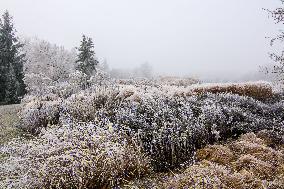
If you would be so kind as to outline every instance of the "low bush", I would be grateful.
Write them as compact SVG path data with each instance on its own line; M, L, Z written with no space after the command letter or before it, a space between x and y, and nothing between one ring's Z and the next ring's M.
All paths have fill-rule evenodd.
M34 96L30 95L25 97L22 101L23 105L22 110L19 114L21 121L20 127L34 134L38 134L42 128L44 128L49 125L64 124L82 122L86 122L93 121L96 116L96 112L105 108L110 109L118 107L120 102L123 98L117 98L119 92L117 90L113 90L113 88L97 87L93 89L84 90L78 93L73 94L69 97L65 99L60 97L54 93L50 93L45 95L38 96Z
M61 106L62 106L61 117L61 121L63 124L66 120L74 122L87 122L94 121L99 111L102 111L106 109L110 110L115 109L118 107L122 98L118 98L118 96L119 92L117 90L113 90L108 88L96 88L96 90L94 91L84 91L72 95L63 102Z
M177 86L185 86L183 87L194 85L192 84L196 84L200 82L199 80L192 78L178 77L174 77L167 76L163 77L159 77L158 82L159 82L164 85Z
M145 150L153 159L152 163L157 170L163 170L176 167L188 161L192 161L191 157L193 156L195 150L200 148L207 144L211 144L219 140L225 140L232 137L237 137L243 133L254 132L265 129L283 130L283 111L279 111L284 108L278 104L266 104L249 97L243 97L238 95L226 94L203 94L201 95L186 97L178 97L172 98L154 95L148 98L143 98L141 102L135 103L124 102L122 106L118 108L110 115L105 112L107 116L114 122L128 127L133 135L141 140L141 144Z
M28 141L17 139L2 147L0 151L8 157L0 165L0 187L3 188L111 188L130 178L142 176L151 170L149 159L141 150L133 140L118 131L112 130L112 124L98 121L97 124L81 124L61 126L55 126L44 131L35 139Z
M127 132L129 136L137 139L144 150L151 157L153 167L157 170L163 171L172 168L178 167L185 163L189 163L193 161L193 156L196 150L214 142L236 137L249 132L254 132L265 129L271 129L283 132L284 106L282 101L278 101L274 103L262 102L249 97L232 94L223 93L219 94L205 93L189 96L172 96L165 94L153 92L155 88L146 89L142 89L135 91L136 87L123 87L118 90L111 88L97 88L96 91L85 91L75 94L60 102L59 109L59 118L52 115L58 115L51 112L47 114L42 112L47 112L45 106L36 104L36 108L27 108L28 111L24 111L22 117L29 118L33 117L35 119L26 119L25 123L25 127L30 128L40 128L50 122L50 118L53 118L61 124L65 124L83 122L95 122L97 117L104 119L107 118L112 122L118 124L120 130ZM56 107L54 112L58 113Z
M32 133L38 134L41 130L43 128L47 127L48 125L57 124L59 123L60 110L61 100L55 100L47 101L39 99L34 99L29 102L25 104L19 114L21 121L21 125L19 126L23 129L28 131Z
M185 87L190 86L194 84L200 83L200 81L194 78L186 77L178 77L164 76L160 76L160 77L153 79L142 78L124 79L118 79L117 78L116 83L120 85L125 85L142 86L170 86Z

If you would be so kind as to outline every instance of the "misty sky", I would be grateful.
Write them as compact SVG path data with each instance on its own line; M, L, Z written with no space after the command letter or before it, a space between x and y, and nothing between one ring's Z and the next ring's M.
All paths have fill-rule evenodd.
M202 76L213 74L218 77L235 76L258 69L260 65L272 64L267 53L273 49L269 45L269 41L265 37L275 35L280 27L273 24L272 20L268 19L268 14L261 8L274 8L281 5L279 0L0 0L0 9L1 15L6 8L13 16L18 34L26 36L34 36L64 46L69 49L79 45L83 33L94 39L97 56L106 58L110 66L116 68L129 68L137 66L146 61L153 65L156 72L185 75L192 74Z

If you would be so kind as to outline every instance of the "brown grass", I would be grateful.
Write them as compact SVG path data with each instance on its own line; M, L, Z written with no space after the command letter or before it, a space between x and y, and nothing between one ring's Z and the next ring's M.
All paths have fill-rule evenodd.
M237 94L243 96L247 96L260 100L264 100L273 97L273 91L271 86L267 84L263 83L245 83L244 84L240 84L220 85L215 85L203 87L198 87L193 89L192 92L197 94L209 92L214 94L219 93L228 93Z
M219 145L207 146L206 148L202 149L197 152L197 158L201 161L200 165L191 167L184 173L185 177L204 178L208 178L212 184L208 187L211 188L211 185L218 188L220 187L227 188L251 188L274 187L283 188L284 186L280 178L283 178L284 170L284 155L283 151L271 148L267 144L271 143L271 141L267 141L268 137L264 138L257 137L254 133L251 133L240 136L239 140L223 145ZM267 136L266 131L262 131L258 135ZM200 175L195 172L200 172L206 174ZM205 163L209 166L204 166L204 161L210 163ZM187 187L192 185L181 185L183 187ZM179 180L175 180L174 183L179 182ZM172 188L179 188L181 186L175 187Z
M170 179L164 184L162 188L177 188L175 189L182 188L229 188L239 189L248 188L263 188L263 182L259 179L255 177L254 173L246 170L242 170L239 172L235 172L227 166L219 165L215 163L205 160L203 160L198 164L190 167L183 173L175 176Z
M229 142L223 145L210 145L202 149L198 150L196 155L198 162L195 164L178 173L169 175L161 180L156 179L148 180L148 183L152 181L153 188L175 189L184 188L221 188L228 189L261 188L269 188L273 189L284 188L284 151L280 148L281 144L277 144L274 148L267 146L273 143L271 139L273 132L267 131L262 131L256 134L251 133L243 135L236 141ZM125 188L145 188L141 182L131 186Z
M233 153L228 147L220 145L211 145L213 146L209 146L206 148L202 149L198 151L197 156L198 159L205 159L210 161L215 162L222 165L226 165L228 164L235 158Z

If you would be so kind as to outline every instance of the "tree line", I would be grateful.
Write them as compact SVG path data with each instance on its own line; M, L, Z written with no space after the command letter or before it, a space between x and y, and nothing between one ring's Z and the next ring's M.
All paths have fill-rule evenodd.
M0 104L10 104L19 103L23 97L26 93L26 86L24 80L24 64L27 62L26 55L23 50L24 44L21 43L16 35L16 31L13 23L13 19L9 12L5 11L0 20ZM96 71L96 66L98 65L98 61L95 55L93 39L84 35L83 34L80 46L77 48L78 54L75 63L76 61L75 69L87 75L89 79Z
M21 99L27 92L26 87L24 80L25 75L24 72L24 66L27 61L26 55L22 49L23 45L19 40L19 39L16 35L16 31L14 25L12 16L6 10L0 19L0 104L8 104L19 103ZM89 78L96 72L97 68L99 62L95 56L94 45L92 38L83 35L79 47L77 48L78 52L75 63L75 69L85 74ZM271 53L270 54L271 59L275 62L274 68L270 71L279 75L281 80L283 81L284 69L284 51L282 51L281 54ZM284 24L284 8L281 7L274 10L267 10L271 16L274 20L276 24ZM276 37L272 38L271 43L272 46L276 41L284 42L284 33L282 30ZM138 70L141 72L150 73L150 67L146 64ZM122 72L120 70L113 70L115 76ZM284 0L281 0L283 6ZM129 75L127 71L125 75Z

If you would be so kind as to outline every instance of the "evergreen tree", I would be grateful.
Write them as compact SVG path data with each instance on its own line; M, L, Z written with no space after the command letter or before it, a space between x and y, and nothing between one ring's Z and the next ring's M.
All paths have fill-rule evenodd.
M4 11L6 12L2 16L2 20L0 20L0 103L16 103L20 102L20 98L25 94L25 85L23 80L24 76L23 69L23 65L25 61L25 55L20 51L23 46L19 41L15 34L15 29L12 21L12 17L10 16L8 11Z
M78 49L79 53L76 61L77 65L76 64L76 69L84 73L88 76L88 79L95 71L96 73L96 67L98 63L98 61L95 56L94 47L94 45L92 39L83 35L80 47Z

